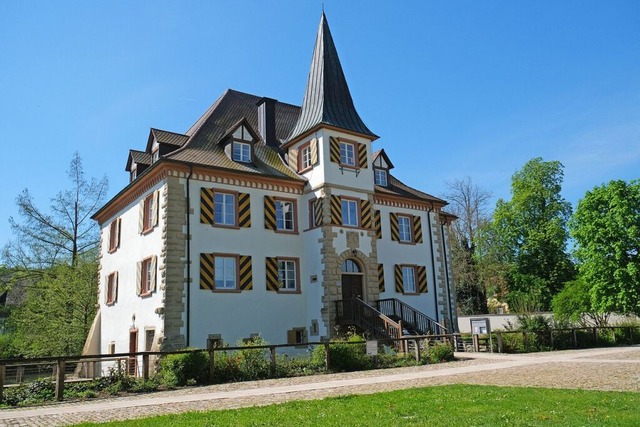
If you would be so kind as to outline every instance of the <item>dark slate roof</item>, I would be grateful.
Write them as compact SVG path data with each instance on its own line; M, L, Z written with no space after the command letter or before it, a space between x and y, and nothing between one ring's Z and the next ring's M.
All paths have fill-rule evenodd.
M367 136L378 138L367 127L361 119L356 110L343 72L324 12L323 11L318 31L300 117L287 140L292 140L320 124L326 124Z
M298 179L303 180L284 163L277 148L267 146L262 139L254 145L255 161L251 164L232 161L226 154L221 140L240 122L244 119L251 128L254 134L258 135L258 112L257 103L261 97L228 89L186 133L189 138L184 146L163 157L172 160L182 161L243 172ZM300 107L276 101L275 108L276 139L282 140L289 135L299 115Z
M413 188L405 184L390 174L389 173L388 186L383 186L375 185L375 192L384 195L392 195L426 201L445 205L449 203L441 199Z
M189 138L189 136L173 132L161 130L159 129L151 128L150 133L149 139L147 147L147 151L150 151L152 142L154 138L160 143L168 144L173 146L182 147L186 142Z
M135 163L145 165L151 165L152 161L152 157L150 153L131 149L129 150L129 154L127 162L125 169L128 173L131 169L132 163Z

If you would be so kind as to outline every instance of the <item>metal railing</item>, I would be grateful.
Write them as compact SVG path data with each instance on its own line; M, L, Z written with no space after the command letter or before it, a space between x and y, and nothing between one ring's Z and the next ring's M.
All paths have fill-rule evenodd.
M377 309L382 313L389 317L395 317L401 320L406 329L413 329L418 334L427 335L434 334L438 335L443 334L447 334L447 329L442 325L426 315L405 303L395 298L376 300Z
M359 327L368 333L372 338L383 339L397 339L403 337L402 327L401 323L394 321L359 298L348 299L336 301L336 305L338 321L343 324L351 324Z

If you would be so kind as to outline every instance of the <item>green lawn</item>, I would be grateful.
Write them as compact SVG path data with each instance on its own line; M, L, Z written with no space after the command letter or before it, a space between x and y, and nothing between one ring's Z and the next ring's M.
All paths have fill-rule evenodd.
M313 401L298 401L270 406L163 416L131 421L108 423L109 426L303 426L448 426L533 426L537 425L586 426L640 426L640 393L509 387L457 385L448 385L367 395L344 396ZM97 424L82 424L82 426L92 426Z

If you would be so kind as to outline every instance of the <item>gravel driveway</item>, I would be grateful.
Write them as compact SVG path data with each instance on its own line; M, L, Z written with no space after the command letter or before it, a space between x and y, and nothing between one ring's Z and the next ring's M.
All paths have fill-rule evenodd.
M457 361L443 364L391 369L217 385L76 403L63 403L28 409L8 409L0 411L0 426L49 426L66 425L87 421L107 421L189 411L222 409L269 404L293 400L314 399L347 394L364 394L415 387L457 383L508 386L526 386L601 390L640 391L640 346L576 350L514 355L479 353L456 353Z

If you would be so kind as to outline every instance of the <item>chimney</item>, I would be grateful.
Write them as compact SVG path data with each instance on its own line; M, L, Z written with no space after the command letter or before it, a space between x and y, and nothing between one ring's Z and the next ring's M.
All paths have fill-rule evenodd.
M276 138L275 125L275 105L278 100L264 97L257 102L258 110L258 130L263 139L268 146L279 147L280 143Z

